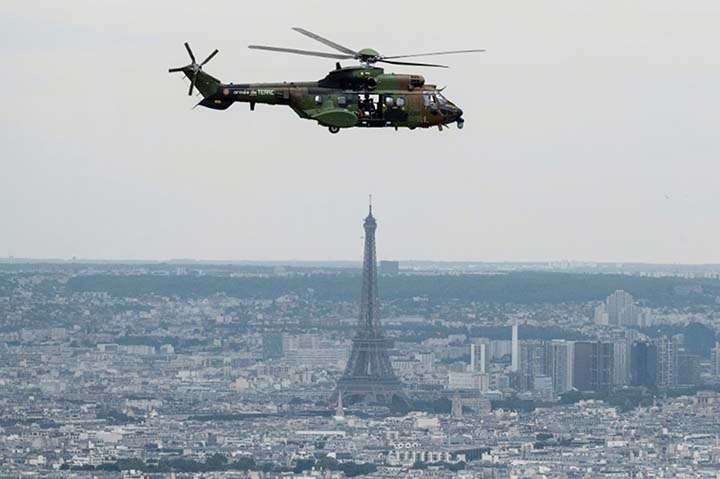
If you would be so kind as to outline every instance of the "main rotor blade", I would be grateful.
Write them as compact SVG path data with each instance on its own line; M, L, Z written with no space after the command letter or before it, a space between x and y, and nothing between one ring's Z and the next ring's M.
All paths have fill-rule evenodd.
M336 59L351 59L355 57L352 55L345 55L330 53L319 52L285 48L265 46L255 45L249 45L248 48L253 49L296 54L303 55L320 57Z
M297 32L315 40L343 53L354 56L358 55L358 52L338 44L332 41L299 27L294 27L293 30Z
M449 66L437 64L418 63L412 62L407 62L387 60L382 59L376 61L380 62L397 65L412 66L428 67L449 68Z
M387 59L409 58L414 57L429 56L446 55L453 54L472 53L485 52L485 49L472 49L468 50L449 51L439 52L425 53L404 55L390 56L386 56L382 58Z
M184 43L185 47L192 61L192 63L196 63L196 60L192 51L188 43L186 42Z
M208 63L219 51L220 50L216 49L199 65L202 66Z

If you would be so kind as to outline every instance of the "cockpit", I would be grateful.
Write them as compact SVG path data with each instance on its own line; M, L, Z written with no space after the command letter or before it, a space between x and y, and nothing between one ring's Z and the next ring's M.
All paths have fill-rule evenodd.
M457 121L459 127L462 122L462 110L460 109L446 98L440 91L428 91L423 94L424 105L434 114L441 114L443 117L443 121L445 124Z
M448 106L453 104L438 91L436 92L424 92L424 100L425 106L431 107L436 106Z

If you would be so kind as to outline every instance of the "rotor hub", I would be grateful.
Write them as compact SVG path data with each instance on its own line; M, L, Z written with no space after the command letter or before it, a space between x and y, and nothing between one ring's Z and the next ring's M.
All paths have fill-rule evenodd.
M374 63L382 59L382 56L376 50L369 48L365 48L358 51L358 59L363 62L370 63Z

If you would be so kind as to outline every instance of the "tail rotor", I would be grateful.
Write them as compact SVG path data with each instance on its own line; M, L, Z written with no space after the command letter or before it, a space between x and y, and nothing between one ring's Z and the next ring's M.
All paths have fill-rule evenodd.
M199 71L202 71L202 67L208 63L220 50L215 49L205 60L198 64L194 55L188 43L186 41L184 45L190 57L192 63L183 67L173 68L167 70L171 73L180 72L184 72L190 81L190 85L188 95L191 96L195 87Z

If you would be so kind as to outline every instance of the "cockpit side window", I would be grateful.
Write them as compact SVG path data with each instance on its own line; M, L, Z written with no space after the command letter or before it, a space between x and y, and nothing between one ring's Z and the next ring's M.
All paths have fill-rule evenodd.
M430 93L425 93L424 96L424 104L429 107L435 105L436 105L437 101L435 95Z

